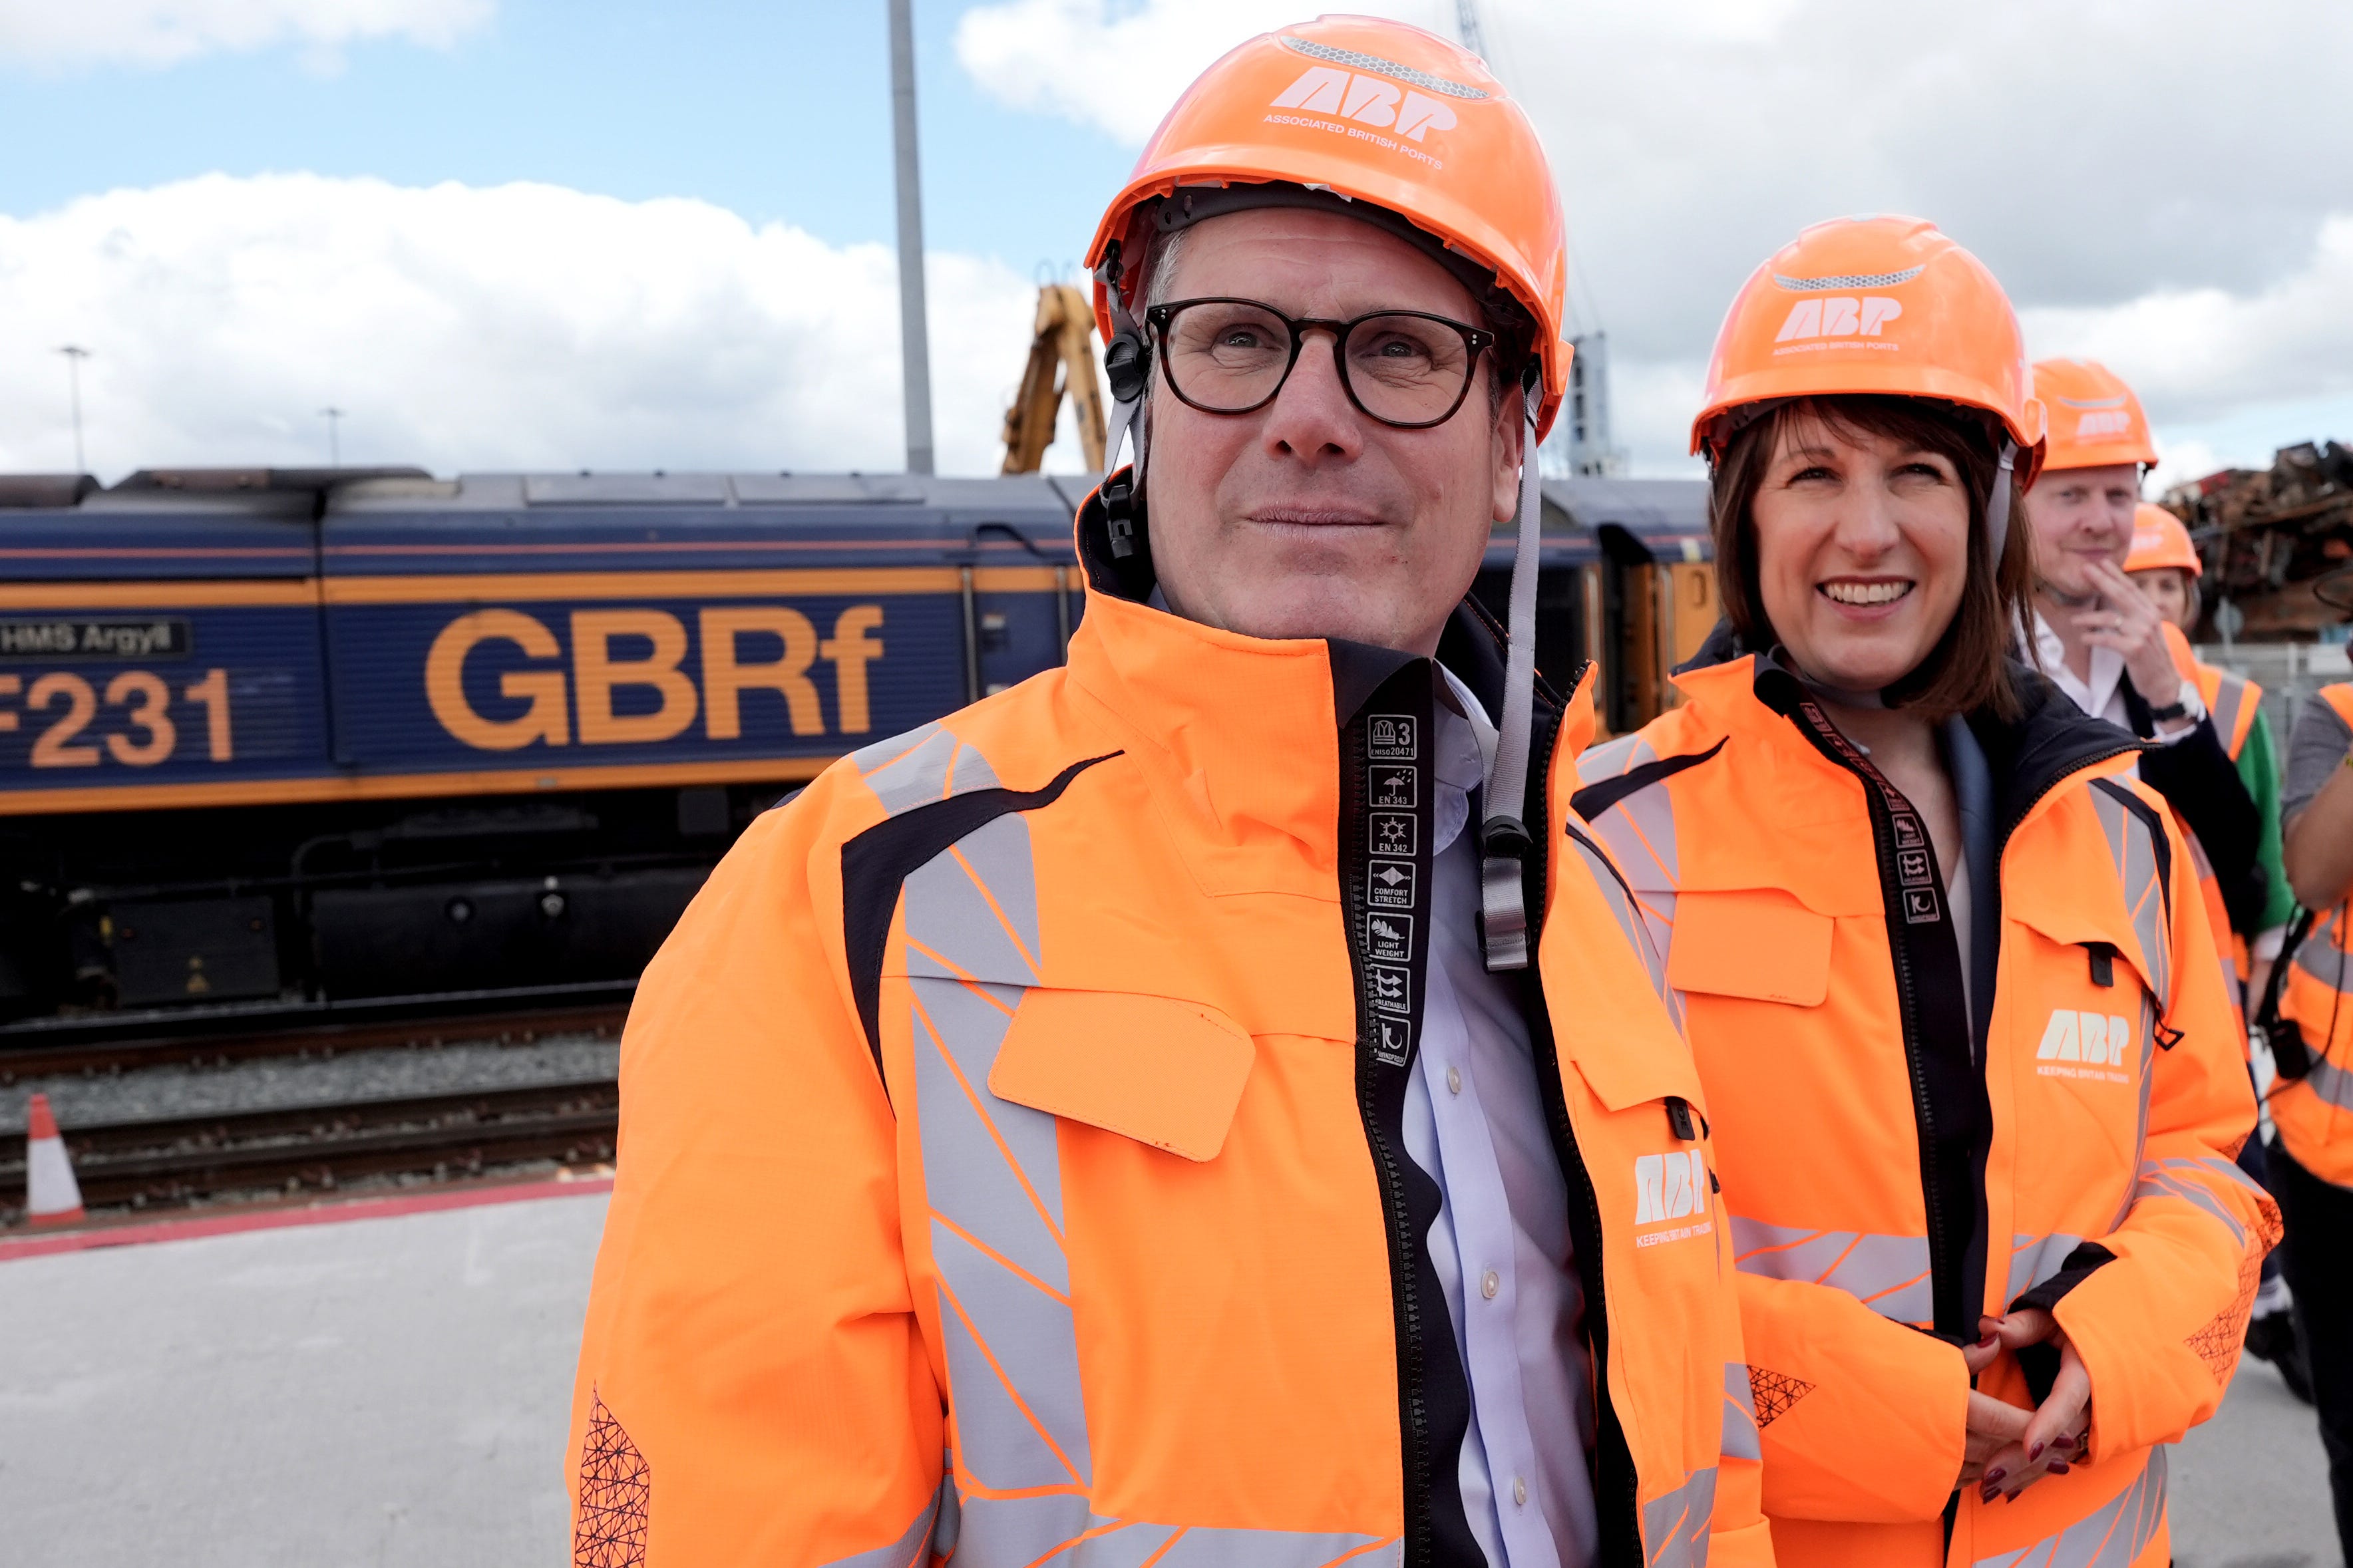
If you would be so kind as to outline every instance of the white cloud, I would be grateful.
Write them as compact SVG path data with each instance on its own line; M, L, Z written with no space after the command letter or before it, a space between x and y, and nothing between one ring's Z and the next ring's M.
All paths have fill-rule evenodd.
M2301 63L2353 56L2353 10L2337 0L2250 0L2221 14L2200 0L2063 5L2001 0L1965 10L1852 0L1718 0L1672 8L1642 0L1480 0L1478 14L1491 63L1529 111L1551 153L1573 233L1578 313L1609 329L1618 395L1614 433L1649 472L1678 465L1689 411L1667 407L1665 385L1696 379L1725 303L1753 265L1811 221L1848 211L1926 215L1991 265L2022 310L2038 355L2094 343L2121 372L2147 377L2158 419L2194 419L2253 397L2283 404L2341 385L2353 268L2344 258L2353 201L2337 172L2353 163L2353 127L2333 74ZM1050 112L1135 144L1201 67L1248 36L1294 19L1308 8L1248 0L1006 0L970 10L958 29L958 58L981 88L1007 104ZM1451 34L1451 0L1378 0L1365 6Z
M303 47L320 65L332 66L342 46L394 38L441 49L491 20L496 0L0 0L0 61L50 67L107 63L164 67L206 53L248 51L280 45Z
M343 459L458 468L899 469L903 460L895 255L879 245L834 247L781 223L754 228L733 213L696 200L620 201L547 185L397 187L369 179L210 176L151 189L111 192L27 220L0 219L0 471L65 468L72 458L61 343L91 347L81 383L91 466L104 474L167 464L318 464L326 451L321 407L342 406ZM928 266L935 429L943 472L994 472L1002 411L1019 375L1036 302L1033 284L997 263L934 252ZM1076 468L1067 417L1050 466Z

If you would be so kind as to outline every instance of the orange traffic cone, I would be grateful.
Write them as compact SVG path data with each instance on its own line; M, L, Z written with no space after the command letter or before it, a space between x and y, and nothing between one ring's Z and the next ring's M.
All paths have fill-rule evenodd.
M35 1092L29 1099L26 1131L26 1184L28 1217L34 1226L69 1224L84 1219L83 1203L70 1161L45 1094Z

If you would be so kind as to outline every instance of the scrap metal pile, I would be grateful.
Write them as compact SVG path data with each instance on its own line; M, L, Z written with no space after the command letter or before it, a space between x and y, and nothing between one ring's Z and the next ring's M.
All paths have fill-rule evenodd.
M2206 615L2198 639L2206 640L2220 634L2214 618L2226 601L2243 617L2232 634L2245 640L2312 640L2323 628L2353 619L2353 447L2327 440L2279 449L2268 470L2227 469L2172 489L2162 502L2183 519L2201 556Z

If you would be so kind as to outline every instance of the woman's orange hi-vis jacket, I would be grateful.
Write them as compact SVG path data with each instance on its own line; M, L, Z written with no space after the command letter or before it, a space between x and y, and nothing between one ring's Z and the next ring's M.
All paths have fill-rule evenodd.
M2163 1447L2214 1411L2235 1365L2263 1254L2277 1236L2276 1210L2230 1161L2255 1120L2240 1027L2221 992L2201 900L2164 802L2134 777L2135 742L2036 679L2022 722L1970 721L1986 763L1969 884L1969 984L1934 850L1920 818L1779 666L1741 656L1678 677L1685 704L1584 756L1576 805L1624 871L1661 947L1710 1100L1762 1433L1764 1501L1781 1562L1793 1564L2162 1566L2168 1560ZM1989 1508L1971 1487L1957 1498L1969 1380L1958 1345L2020 1300L2052 1310L2091 1374L2090 1458ZM2057 1364L2049 1346L1996 1363L1977 1386L2030 1408Z
M1067 666L847 759L748 829L644 976L623 1043L619 1173L596 1269L576 1386L571 1466L578 1563L901 1568L948 1556L973 1568L1475 1563L1456 1479L1469 1396L1424 1238L1439 1194L1405 1156L1399 1125L1408 1058L1394 1048L1425 976L1430 791L1417 777L1435 666L1357 645L1249 639L1186 622L1115 593L1095 503L1081 515L1091 590ZM1727 1567L1770 1563L1736 1292L1705 1139L1704 1097L1621 884L1566 816L1588 724L1542 698L1527 820L1553 826L1525 870L1539 963L1525 987L1537 1074L1566 1181L1597 1407L1587 1412L1604 1563ZM1466 606L1441 656L1472 689L1500 695L1500 639Z

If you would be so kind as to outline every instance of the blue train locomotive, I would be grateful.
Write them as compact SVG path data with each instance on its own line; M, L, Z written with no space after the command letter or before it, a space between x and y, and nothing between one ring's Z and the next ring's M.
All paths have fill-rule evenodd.
M0 1019L298 1010L354 1000L624 982L638 971L733 836L759 811L866 740L906 730L1060 661L1084 605L1069 522L1090 481L1057 476L970 479L781 474L493 474L439 479L417 470L145 470L107 489L79 478L0 477ZM1698 484L1592 479L1548 483L1538 662L1557 683L1595 659L1607 727L1639 724L1664 700L1662 677L1715 620ZM1478 591L1500 610L1508 549L1500 537Z

